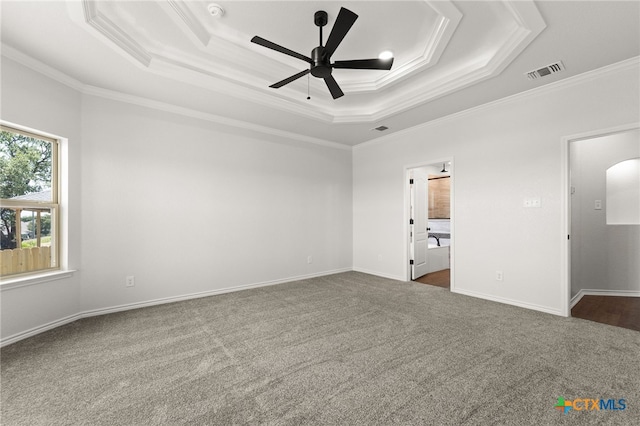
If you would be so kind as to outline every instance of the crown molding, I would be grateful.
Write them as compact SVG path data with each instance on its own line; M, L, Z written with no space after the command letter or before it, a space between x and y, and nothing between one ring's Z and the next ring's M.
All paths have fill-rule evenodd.
M81 93L85 85L80 81L71 77L64 73L27 55L16 49L3 43L1 45L1 55L26 67L51 79L67 86Z
M402 94L391 101L385 103L385 106L379 108L377 112L369 114L359 114L338 116L333 121L337 123L376 122L426 103L445 95L462 89L485 79L492 77L491 70L486 67L482 67L484 62L468 66L456 72L445 75L440 80L432 81L414 88L411 95Z
M344 150L351 150L350 146L322 139L276 129L240 120L232 119L201 111L124 93L87 85L83 89L82 93L87 95L129 104L174 114L240 129L287 139L296 142L303 142L321 146Z
M334 122L339 123L372 122L380 121L389 117L416 107L448 94L458 91L475 84L498 75L546 28L546 24L535 4L530 1L521 1L516 4L503 0L508 12L510 13L517 25L499 49L489 60L483 59L473 62L456 71L445 75L436 80L428 81L413 87L410 93L402 93L386 101L374 112L339 115L335 117Z
M42 75L67 86L81 94L103 98L172 113L201 120L287 139L294 141L307 143L344 150L351 150L350 146L331 141L276 129L239 120L231 119L213 114L157 101L85 84L23 53L12 47L0 43L2 56L14 61Z
M171 58L154 55L154 60L148 69L156 74L202 88L271 108L276 108L286 112L328 123L333 122L334 118L325 108L312 109L301 100L293 100L289 97L272 93L267 93L267 88L258 89L248 84L240 83L236 80L223 78L218 74L210 72L195 64L187 64L183 61L177 62Z
M440 16L436 24L427 39L425 47L421 55L398 68L391 70L372 82L358 83L344 83L340 85L346 94L357 94L375 91L396 84L416 72L425 70L437 64L442 54L448 45L460 22L463 16L461 12L449 1L435 1L425 0L425 3L435 11Z
M346 102L344 108L338 109L324 97L313 103L304 102L306 97L297 86L277 92L267 88L262 76L279 74L288 75L296 71L286 63L267 58L258 74L250 54L254 51L241 44L209 34L209 30L200 23L188 4L180 0L172 0L161 4L161 10L190 38L195 41L195 47L199 53L192 54L165 47L160 53L146 48L98 10L98 3L94 0L82 0L84 21L149 70L162 76L296 115L328 123L354 124L375 122L405 111L499 74L508 66L546 26L533 0L523 0L513 4L504 0L503 4L517 26L502 42L492 57L470 63L452 72L436 72L434 77L427 76L411 87L403 87L394 94L388 94L381 103L367 103L365 98L353 100L358 104ZM463 18L462 13L449 1L422 0L440 16L437 24L428 38L422 56L373 82L361 83L341 83L344 93L366 96L371 92L391 86L437 63ZM215 45L218 66L212 67L206 56L211 54L211 45Z
M86 23L123 50L145 67L150 65L152 57L144 48L112 21L98 11L96 0L82 0L82 6Z
M486 110L502 105L520 101L572 87L607 75L630 70L637 68L640 73L640 56L636 56L628 59L593 70L557 81L522 92L461 111L423 123L386 135L353 146L354 151L371 146L393 141L402 136L423 129L443 124L470 115L474 115Z
M180 21L203 46L207 46L211 40L211 36L206 29L197 19L183 1L173 0L167 0L167 2L170 7L180 19Z

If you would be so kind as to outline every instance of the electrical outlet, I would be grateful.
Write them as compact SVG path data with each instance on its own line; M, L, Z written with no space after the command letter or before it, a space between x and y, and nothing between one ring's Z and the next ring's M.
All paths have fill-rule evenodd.
M541 199L537 197L535 198L527 198L523 200L523 207L528 208L540 208L541 206Z
M131 287L135 286L135 281L134 276L127 276L125 279L125 286L127 287Z
M503 281L503 271L498 270L497 272L496 270L496 280L499 281Z
M313 261L312 256L308 256L307 258L307 262L308 264L312 264Z

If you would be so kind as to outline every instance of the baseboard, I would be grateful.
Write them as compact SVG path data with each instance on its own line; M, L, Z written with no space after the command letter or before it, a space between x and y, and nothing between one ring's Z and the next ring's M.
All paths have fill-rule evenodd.
M528 309L564 317L567 316L563 314L562 310L558 309L554 309L547 307L539 305L527 303L511 299L487 295L485 294L467 290L459 289L453 289L453 288L449 290L453 293L460 294L482 299L515 306Z
M354 267L350 270L357 272L365 273L371 275L377 276L389 279L401 281L405 281L404 277L401 277L388 274L381 273L377 271L367 270L368 269Z
M571 299L570 308L573 308L583 297L588 295L601 296L608 296L631 297L640 297L640 291L634 290L614 290L592 289L582 289Z
M142 302L138 302L106 308L102 308L83 312L82 317L89 317L119 312L127 310L135 309L176 302L206 297L223 294L239 291L291 282L331 275L339 273L352 271L351 267L311 274L297 276L276 280L266 281L244 285L188 294L157 299Z
M349 267L316 273L296 276L275 280L266 281L244 285L182 295L120 305L116 306L85 311L21 332L0 340L0 348L8 345L80 319L90 317L146 307L205 297L256 288L286 283L352 271L353 269Z
M79 313L54 321L48 323L13 335L1 340L0 343L0 347L3 347L19 341L56 328L70 323L79 319L83 318L83 314Z

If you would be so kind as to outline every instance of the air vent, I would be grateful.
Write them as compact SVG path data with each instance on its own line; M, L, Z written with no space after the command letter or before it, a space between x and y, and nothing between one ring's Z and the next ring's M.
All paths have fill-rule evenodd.
M531 71L526 73L528 80L533 80L557 73L564 70L565 68L561 61L557 62L549 65L539 69Z
M388 129L388 127L383 125L380 126L372 129L373 130L380 131L384 131Z

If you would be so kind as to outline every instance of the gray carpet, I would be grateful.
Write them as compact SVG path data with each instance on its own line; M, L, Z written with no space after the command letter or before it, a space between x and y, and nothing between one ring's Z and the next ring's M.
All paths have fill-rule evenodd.
M450 293L445 289L353 272L84 319L5 347L1 350L2 425L116 425L187 424L210 425L253 424L286 425L376 425L380 424L425 425L497 424L512 425L623 425L640 424L640 333L578 319L568 319ZM559 398L626 399L626 410L572 411L564 414L553 408Z

